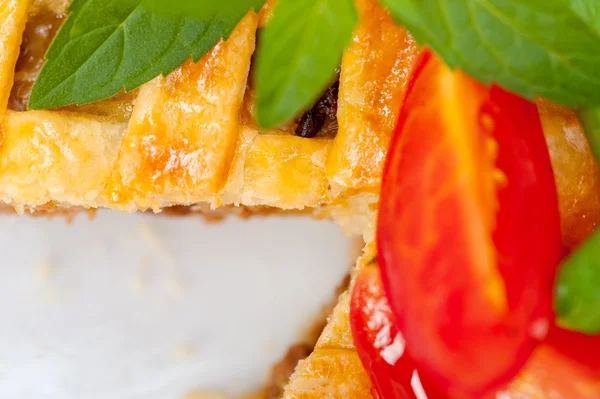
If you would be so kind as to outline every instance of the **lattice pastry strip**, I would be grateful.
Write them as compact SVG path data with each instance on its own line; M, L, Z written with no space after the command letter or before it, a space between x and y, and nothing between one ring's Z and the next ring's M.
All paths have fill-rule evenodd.
M338 106L338 122L339 128L327 166L327 175L331 182L334 193L339 194L345 193L370 192L378 193L383 165L389 142L401 104L406 79L418 50L413 38L402 28L395 24L389 14L374 0L356 0L360 21L351 42L342 58Z
M236 148L242 102L246 88L251 58L254 51L258 16L251 11L238 25L227 42L220 42L196 64L190 61L166 78L160 77L145 85L141 90L122 147L117 167L117 179L115 183L115 194L117 202L130 202L137 208L159 208L165 205L209 202L218 205L218 194L223 186Z

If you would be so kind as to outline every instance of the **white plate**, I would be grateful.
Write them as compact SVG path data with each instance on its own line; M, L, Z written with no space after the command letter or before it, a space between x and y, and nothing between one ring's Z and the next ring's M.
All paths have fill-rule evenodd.
M197 217L178 218L150 215L130 215L102 212L92 222L82 215L70 226L61 218L52 220L12 216L0 217L0 313L3 323L0 329L0 399L178 399L191 390L217 389L235 395L247 392L261 385L272 365L312 322L348 270L348 244L333 224L303 218L281 217L256 218L246 221L233 218L222 223L207 224Z

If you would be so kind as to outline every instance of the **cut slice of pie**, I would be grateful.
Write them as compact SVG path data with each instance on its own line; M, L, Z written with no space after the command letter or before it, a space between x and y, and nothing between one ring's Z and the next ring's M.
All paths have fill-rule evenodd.
M196 64L190 61L167 77L158 77L137 90L89 105L44 111L25 110L32 85L42 65L45 51L64 18L69 0L0 0L0 110L2 142L0 146L0 203L21 213L104 208L120 211L160 211L174 206L203 211L241 207L253 210L301 211L336 221L347 234L362 235L367 243L356 270L377 256L373 240L381 172L403 94L405 82L418 49L408 32L397 26L375 0L356 0L361 21L341 62L337 118L312 139L295 136L295 121L273 130L259 130L254 120L254 95L250 74L258 27L266 24L274 1L269 1L261 14L248 13L227 41L221 41ZM544 102L539 105L558 185L564 242L573 247L600 222L599 176L579 122L570 110ZM299 364L285 392L285 398L369 398L371 385L354 348L348 320L349 294L344 292L312 354Z
M26 105L32 85L43 63L43 55L64 18L69 1L16 0L7 2L0 23L6 38L0 62L4 103L0 103L4 116L2 124L3 143L0 149L0 201L21 213L72 208L107 208L121 211L152 210L156 212L172 206L220 207L224 206L267 207L285 210L311 210L319 217L338 218L350 234L360 234L370 222L377 199L378 175L403 89L390 76L407 73L408 63L403 53L392 58L372 56L371 64L385 58L386 65L376 65L383 72L377 81L387 85L387 102L375 104L377 86L363 92L364 80L348 78L341 84L339 134L320 134L314 139L305 139L294 135L295 123L270 131L259 130L253 118L254 102L253 88L248 79L258 26L268 18L268 12L247 15L226 42L219 43L197 63L188 62L167 77L158 77L135 91L90 105L45 111L26 111Z

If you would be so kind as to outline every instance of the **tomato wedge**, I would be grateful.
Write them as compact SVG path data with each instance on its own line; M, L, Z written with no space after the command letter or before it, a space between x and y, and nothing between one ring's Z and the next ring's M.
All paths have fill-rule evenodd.
M458 399L434 384L429 377L421 371L406 349L404 340L395 323L393 315L386 298L377 267L373 265L361 271L356 278L352 294L350 313L350 321L355 344L360 358L373 383L373 396L378 399ZM539 345L516 379L507 386L485 397L492 399L552 398L569 399L600 399L600 336L592 337L565 331L554 327L545 341Z
M459 394L478 396L509 381L525 363L540 340L544 339L552 319L551 303L553 283L561 252L558 206L554 179L538 113L535 105L496 86L487 87L459 71L452 71L430 51L425 51L416 65L388 156L383 178L377 233L382 279L391 308L407 343L408 351L423 372L431 376L446 389Z
M425 392L428 399L449 399L451 398L417 370L417 365L407 352L404 339L397 327L382 286L378 268L374 263L362 270L355 280L351 298L350 321L353 337L360 359L368 373L373 384L373 396L378 399L423 399L418 393Z

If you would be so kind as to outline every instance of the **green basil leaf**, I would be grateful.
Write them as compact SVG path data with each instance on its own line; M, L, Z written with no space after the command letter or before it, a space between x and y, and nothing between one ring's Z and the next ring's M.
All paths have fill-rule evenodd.
M430 45L452 67L457 67L486 83L495 82L508 89L529 98L542 96L569 106L589 105L600 105L600 74L597 69L600 64L600 35L597 0L574 0L577 4L564 0L383 0L396 19L406 25L420 43Z
M336 69L339 65L343 50L349 42L358 17L352 0L286 0L278 3L270 22L260 35L256 69L257 101L257 120L262 127L274 127L292 119L316 101L334 77Z
M165 0L74 0L69 9L70 15L56 37L46 55L47 60L32 90L29 107L33 109L44 109L76 104L81 105L107 98L123 90L132 90L162 74L168 74L180 66L191 56L196 61L209 51L222 37L227 38L236 25L251 8L259 10L265 0L230 0L218 2L211 0L202 1L203 8L195 8L193 13L175 12L160 12L160 3L163 7L174 2Z
M555 307L558 317L557 323L563 327L588 334L600 334L600 231L597 231L587 242L565 261L559 272L555 296Z

